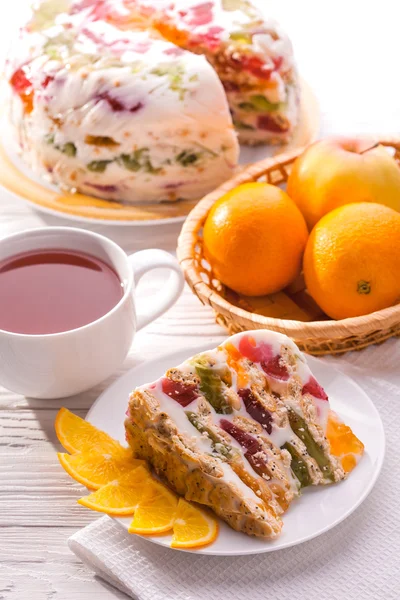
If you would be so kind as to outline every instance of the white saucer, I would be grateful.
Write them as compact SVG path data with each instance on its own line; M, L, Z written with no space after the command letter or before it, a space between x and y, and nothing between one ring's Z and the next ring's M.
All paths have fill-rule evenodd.
M352 429L365 445L365 454L359 464L347 480L335 485L306 489L300 498L295 501L283 518L284 524L281 536L274 542L253 538L234 531L221 521L218 539L210 546L194 551L199 554L228 556L254 554L274 551L299 544L322 534L341 522L353 512L366 498L376 482L382 466L385 449L385 439L382 421L373 403L363 390L350 378L334 368L308 356L307 359L311 369L330 397L331 406ZM124 442L124 422L129 394L135 387L158 378L169 368L182 362L192 354L206 350L210 347L202 346L194 349L174 352L152 361L147 362L131 370L111 385L96 401L87 415L87 420L120 441ZM150 542L170 547L171 535L145 537ZM132 517L116 519L120 524L127 529Z

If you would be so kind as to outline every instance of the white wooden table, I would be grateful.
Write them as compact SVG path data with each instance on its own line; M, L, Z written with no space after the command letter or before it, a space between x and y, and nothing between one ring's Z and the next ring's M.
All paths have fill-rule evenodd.
M83 416L104 387L107 383L83 395L62 401L42 401L27 399L0 388L0 599L21 600L81 600L91 598L102 600L124 597L92 576L69 551L66 543L69 535L88 523L97 516L75 503L84 490L64 473L58 463L56 452L59 448L53 427L56 412L63 405ZM320 101L322 113L322 133L358 133L379 132L400 135L400 110L396 42L398 33L397 2L386 0L377 3L372 0L338 0L333 4L310 0L299 3L295 0L281 0L270 3L275 13L292 36L302 75L313 87ZM225 333L214 322L212 311L202 305L186 288L179 301L169 312L138 334L123 370L151 357L182 347L189 347L201 342L217 343ZM129 251L150 247L161 247L173 252L180 226L107 229L101 226L92 228L111 237ZM0 191L0 235L45 225L67 223L37 213ZM14 25L27 1L14 0L5 7L1 2L0 35L0 53L6 47ZM146 279L139 289L139 297L144 297L157 287L158 274Z

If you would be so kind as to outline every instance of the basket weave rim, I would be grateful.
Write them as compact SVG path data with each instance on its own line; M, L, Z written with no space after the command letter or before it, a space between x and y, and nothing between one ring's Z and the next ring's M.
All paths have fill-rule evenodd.
M331 340L342 339L344 335L364 335L371 332L375 329L381 329L383 325L388 328L398 324L400 320L400 304L393 306L365 315L338 320L316 321L307 322L269 317L250 312L231 303L211 288L202 278L195 262L194 249L197 242L199 232L213 204L224 194L240 184L256 180L272 167L278 168L289 164L304 151L304 147L280 155L276 157L264 159L249 166L240 173L220 186L201 200L190 213L185 221L178 239L177 256L187 281L191 288L202 301L211 305L214 310L231 313L253 325L260 325L274 329L283 330L289 335L298 339L308 339L312 337L327 337ZM387 137L373 136L381 145L394 147L400 151L400 137Z

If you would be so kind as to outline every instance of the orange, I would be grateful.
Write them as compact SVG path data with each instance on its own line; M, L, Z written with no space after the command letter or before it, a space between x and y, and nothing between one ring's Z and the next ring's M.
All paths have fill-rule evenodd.
M204 546L213 542L216 538L218 534L218 524L216 519L182 498L180 498L178 504L175 519L173 525L173 535L171 547L176 548L192 548Z
M145 464L143 460L134 459L130 453L113 455L106 451L103 453L93 451L85 453L78 453L71 455L62 453L58 453L58 457L61 464L68 474L74 479L83 485L91 489L98 489L103 486L127 473L136 467Z
M341 319L363 315L394 305L400 300L400 214L392 209L376 203L355 203L340 207L324 216L314 228L308 241L304 257L304 275L308 291L325 313L334 319Z
M129 533L135 533L143 535L149 535L162 533L172 530L178 503L178 497L164 485L156 481L152 480L147 484L142 497L137 506L135 511L134 518L128 529Z
M332 454L340 459L343 468L346 473L350 472L357 464L364 452L364 444L355 436L350 427L343 423L333 411L330 411L329 414L327 426L326 436L330 445L330 450Z
M128 449L122 447L119 443L104 432L101 431L80 417L74 414L65 408L61 408L56 416L55 425L55 430L59 441L64 448L70 453L94 451L97 452L108 452L112 453L119 452L128 452Z
M145 465L140 465L121 477L105 485L98 490L78 500L79 504L96 511L118 516L133 514L143 495L144 490L151 477L148 469Z
M205 223L203 236L205 256L212 268L216 277L223 283L237 292L249 296L259 296L279 291L293 281L300 272L302 258L308 235L306 224L300 211L286 193L275 186L258 182L244 184L230 191L216 202L212 208Z

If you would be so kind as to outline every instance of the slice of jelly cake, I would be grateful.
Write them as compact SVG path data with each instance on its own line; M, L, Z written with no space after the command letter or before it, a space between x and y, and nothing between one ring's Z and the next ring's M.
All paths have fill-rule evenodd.
M284 335L264 330L234 335L217 348L192 357L179 366L171 369L158 381L138 388L131 394L126 425L127 440L138 457L148 459L159 475L186 498L209 506L235 529L260 537L275 538L283 525L280 517L303 487L338 482L356 465L363 452L363 445L346 425L331 411L326 393L313 376L303 355L294 343Z

